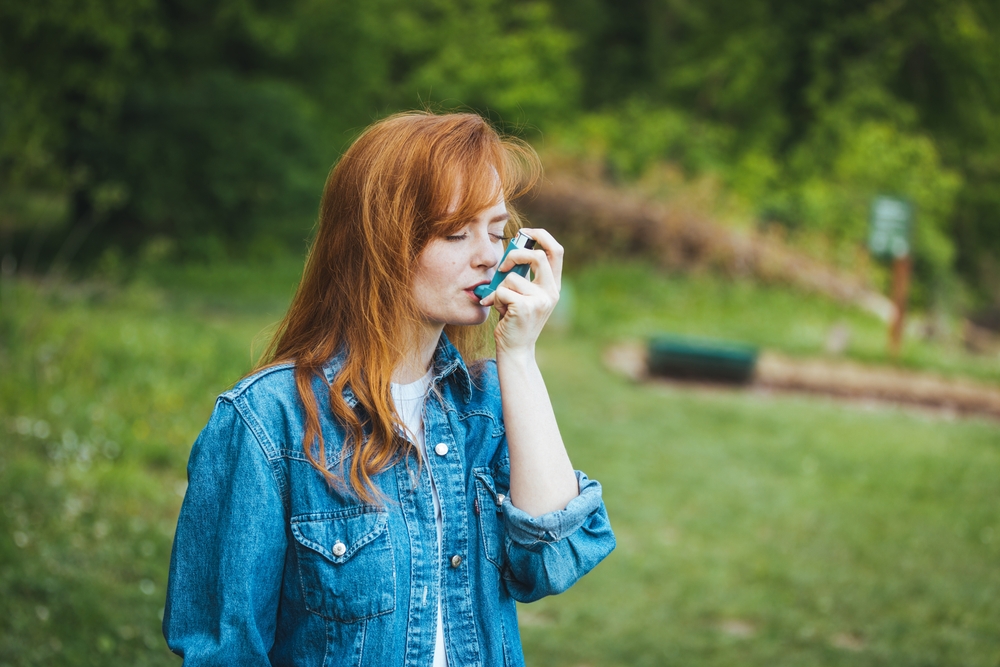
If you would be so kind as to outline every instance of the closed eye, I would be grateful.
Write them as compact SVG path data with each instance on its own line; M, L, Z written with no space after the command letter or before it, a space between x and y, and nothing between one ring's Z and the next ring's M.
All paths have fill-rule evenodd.
M500 234L488 234L494 243L500 243L508 241L511 237ZM468 235L466 232L461 234L444 236L447 241L460 241L466 239Z

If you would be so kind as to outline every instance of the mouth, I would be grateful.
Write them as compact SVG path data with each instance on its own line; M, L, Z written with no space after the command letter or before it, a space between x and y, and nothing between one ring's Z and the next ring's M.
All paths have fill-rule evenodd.
M464 289L464 291L468 294L478 303L480 299L475 294L475 290L479 287L483 285L489 285L491 281L489 280L484 280Z

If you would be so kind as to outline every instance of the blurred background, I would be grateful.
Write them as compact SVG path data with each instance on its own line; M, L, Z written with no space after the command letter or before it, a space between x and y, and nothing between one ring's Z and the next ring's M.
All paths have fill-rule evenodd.
M0 665L176 665L159 632L172 533L183 493L187 455L217 396L251 368L296 288L325 176L344 148L371 121L400 109L473 110L537 147L548 179L521 208L567 245L567 291L537 350L574 463L601 481L620 546L569 593L520 608L526 657L532 665L1000 665L1000 135L1000 4L986 1L578 0L286 0L0 0ZM888 352L893 264L868 250L874 197L886 194L911 206L909 309L898 354ZM718 354L742 350L757 367L734 384L659 378L647 359L666 339Z

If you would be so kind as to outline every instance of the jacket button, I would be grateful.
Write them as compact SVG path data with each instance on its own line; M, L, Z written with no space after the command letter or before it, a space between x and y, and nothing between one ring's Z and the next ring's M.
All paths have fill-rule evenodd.
M444 456L448 453L449 449L447 444L443 443L440 443L435 446L434 450L436 454L440 456Z
M347 549L345 545L341 541L336 541L332 548L332 553L337 557L343 556Z
M451 567L456 568L460 566L462 562L462 557L458 555L454 555L451 559Z

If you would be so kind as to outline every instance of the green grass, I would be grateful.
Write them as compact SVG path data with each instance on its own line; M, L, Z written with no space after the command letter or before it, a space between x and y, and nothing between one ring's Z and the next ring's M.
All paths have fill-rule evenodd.
M1000 438L998 423L978 420L948 421L895 409L867 410L816 399L632 385L604 371L598 360L605 342L665 330L751 342L799 355L819 354L829 326L846 321L853 333L850 357L884 362L883 326L869 316L787 290L726 282L709 277L664 277L642 266L593 268L574 275L575 325L543 337L538 353L575 463L601 481L620 547L596 570L565 595L522 607L524 644L530 665L676 665L1000 664ZM171 537L182 493L187 453L218 395L248 369L268 327L280 316L296 280L298 264L290 260L266 267L170 268L149 269L124 287L92 282L51 290L26 282L3 284L0 307L0 665L174 665L158 633ZM997 362L966 356L959 348L909 340L903 364L994 381L1000 379Z
M995 665L1000 659L1000 489L1000 429L995 423L972 421L951 423L897 410L864 411L820 400L629 385L600 368L590 341L577 339L544 346L543 364L575 464L601 478L620 546L603 565L563 596L533 604L523 632L526 650L537 665Z
M95 286L51 292L23 284L5 288L0 326L0 416L0 503L0 664L142 665L172 663L158 628L171 540L184 484L184 472L189 446L211 411L215 396L249 368L249 342L260 328L260 317L175 306L164 292L138 285L124 290Z

